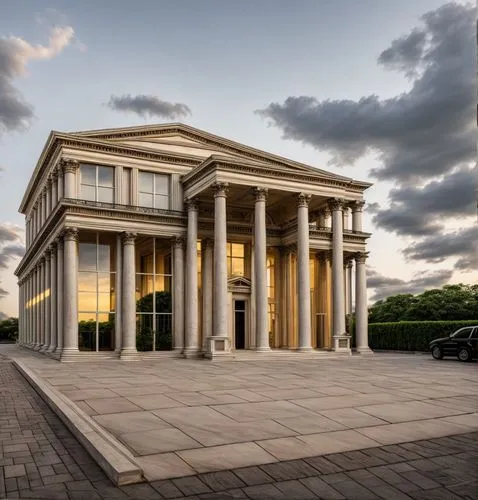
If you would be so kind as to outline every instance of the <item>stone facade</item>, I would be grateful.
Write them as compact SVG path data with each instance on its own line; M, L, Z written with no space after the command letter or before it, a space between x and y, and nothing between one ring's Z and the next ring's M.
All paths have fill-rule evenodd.
M20 305L20 343L64 361L102 356L135 359L164 351L187 357L229 357L234 350L247 349L267 353L280 347L306 353L316 349L350 353L350 316L355 296L357 352L367 353L366 240L370 235L362 230L363 193L370 185L254 149L182 124L174 124L70 133L51 132L19 208L26 218L26 253L17 269Z

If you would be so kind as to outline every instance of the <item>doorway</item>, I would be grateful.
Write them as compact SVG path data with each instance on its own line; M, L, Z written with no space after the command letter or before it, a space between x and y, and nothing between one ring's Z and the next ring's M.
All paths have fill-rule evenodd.
M234 327L235 345L235 349L245 349L246 320L246 300L234 300Z

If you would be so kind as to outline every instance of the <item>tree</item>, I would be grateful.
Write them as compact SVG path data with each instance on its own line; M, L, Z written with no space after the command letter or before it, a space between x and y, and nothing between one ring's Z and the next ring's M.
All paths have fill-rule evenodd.
M428 290L418 295L406 294L391 296L374 304L369 310L369 323L407 321L436 321L473 320L478 319L478 285L455 284L457 285L446 285L440 289Z
M11 317L0 322L0 341L15 341L18 337L18 318Z

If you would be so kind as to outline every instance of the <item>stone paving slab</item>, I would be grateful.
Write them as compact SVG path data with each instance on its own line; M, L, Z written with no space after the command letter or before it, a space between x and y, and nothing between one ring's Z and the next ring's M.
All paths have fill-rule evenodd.
M69 499L86 499L90 500L139 498L145 499L186 498L193 499L253 499L282 498L286 499L317 498L344 499L377 498L386 500L397 499L478 499L478 431L387 446L381 446L296 460L288 460L218 472L197 473L185 462L174 453L161 454L170 458L168 464L180 475L174 478L119 487L113 485L103 472L53 412L39 397L13 367L10 361L0 355L0 498ZM167 460L152 461L154 468L161 464L165 468ZM145 461L153 456L142 456Z
M476 379L476 363L440 363L426 356L380 355L365 358L358 356L336 359L296 359L248 361L215 364L201 361L166 358L130 363L115 360L62 364L25 349L12 347L7 350L9 356L20 361L52 390L67 398L105 431L118 446L126 446L137 464L142 467L148 480L161 480L188 474L259 465L274 462L397 444L422 438L434 438L477 430L478 384L469 381ZM228 457L221 458L227 449Z

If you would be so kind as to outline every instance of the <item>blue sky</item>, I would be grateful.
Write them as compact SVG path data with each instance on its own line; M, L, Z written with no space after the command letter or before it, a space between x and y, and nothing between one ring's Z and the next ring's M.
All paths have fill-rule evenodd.
M429 77L437 108L456 109L461 133L452 159L432 171L425 165L413 175L403 173L430 156L430 137L420 150L420 138L429 136L437 123L437 144L445 144L439 136L450 136L450 119L438 114L431 124L410 113L428 98L417 86L431 61L466 66L475 49L448 56L455 34L465 43L470 41L465 16L474 12L461 1L439 11L442 0L403 0L399 2L327 0L213 0L65 1L19 0L3 4L0 19L0 93L3 77L16 92L15 98L32 105L33 115L24 128L2 118L2 102L0 98L0 313L17 314L16 280L12 274L18 262L18 250L10 250L22 240L23 217L16 210L50 129L69 131L172 121L166 116L139 116L133 108L125 113L106 106L111 96L140 95L189 106L192 114L181 121L255 147L375 184L365 195L371 209L365 220L365 229L374 233L370 243L369 294L372 298L409 290L416 291L448 282L477 282L476 249L469 251L477 212L473 203L453 205L452 196L440 207L440 193L459 193L468 174L473 186L466 102L455 103L451 97L456 90L445 85L442 74ZM23 59L25 72L11 70L12 58L11 36L48 47L52 27L71 27L75 33L51 59ZM415 126L413 153L406 164L395 151L407 149L406 137ZM407 37L414 28L441 50L424 52L421 41ZM451 236L465 245L449 245L437 254L436 241L449 241ZM469 73L452 73L463 79L460 94L468 95ZM295 106L303 96L316 99L299 113ZM428 227L420 220L409 221L408 205L415 218L437 221ZM414 76L409 75L419 51L423 56ZM378 106L360 100L377 95ZM400 221L389 212L393 204L401 214ZM419 17L428 12L436 12L425 23ZM337 160L337 150L347 151L346 159ZM11 236L2 240L1 228ZM397 99L402 94L410 95L408 100ZM403 37L404 43L391 43ZM396 126L403 119L405 127Z

